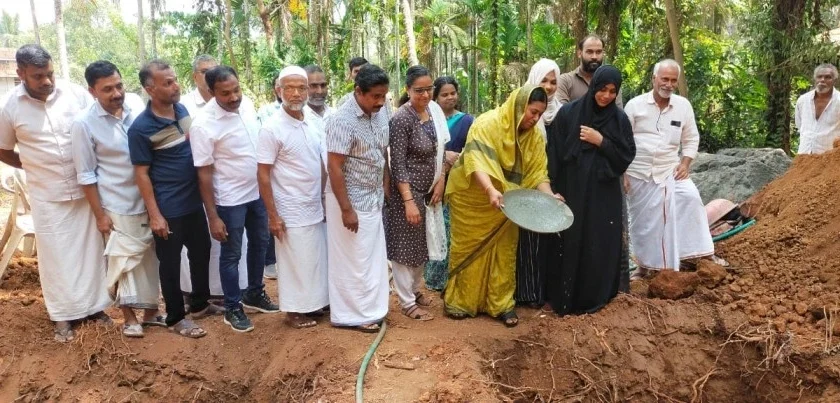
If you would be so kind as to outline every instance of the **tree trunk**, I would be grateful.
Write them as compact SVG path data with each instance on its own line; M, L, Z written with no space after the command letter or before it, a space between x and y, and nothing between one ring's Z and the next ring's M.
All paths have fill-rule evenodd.
M65 29L63 18L63 7L62 0L54 0L55 21L57 30L57 38L59 50L59 55L61 71L61 77L69 81L70 76Z
M471 79L470 89L471 93L471 101L470 106L472 109L472 113L477 114L479 111L479 81L478 58L478 15L473 15L472 18L471 42L472 48L472 71L470 75Z
M381 6L383 7L379 10L377 10L377 42L379 61L380 66L387 69L387 42L386 44L387 35L385 27L385 19L386 1L383 0Z
M588 9L586 0L577 0L577 6L575 11L577 18L574 22L573 30L574 38L577 41L581 40L587 35L587 31Z
M788 155L792 155L790 140L791 134L791 108L790 97L792 89L791 81L793 74L793 69L785 66L793 54L795 33L801 29L804 22L806 0L776 0L773 5L771 21L772 30L768 31L771 54L771 64L774 68L769 69L767 80L768 94L767 116L768 124L768 131L765 141L765 146L782 148Z
M491 99L492 107L494 107L498 104L499 96L499 53L500 19L501 10L500 9L500 0L490 0L490 47L488 60L489 82L489 98Z
M141 65L145 64L147 59L145 44L144 18L143 13L143 0L137 0L138 9L137 22L138 51L138 57Z
M33 26L33 31L35 36L35 40L36 44L40 45L41 43L38 23L36 15L35 0L30 0L30 4Z
M680 66L682 72L678 79L678 85L680 93L683 97L688 97L688 90L685 75L685 68L683 54L680 39L678 15L674 2L674 0L665 0L666 14L669 27L671 41L675 60Z
M157 58L157 46L156 37L157 31L156 16L156 12L160 5L160 0L150 0L150 19L149 19L151 31L151 36L150 34L151 42L151 58Z
M271 24L270 19L269 13L265 5L264 0L256 0L257 10L262 23L266 39L267 46L272 55L274 52L272 43L273 35L273 28ZM316 3L318 0L313 0L312 3Z
M232 16L233 12L232 7L232 0L225 0L224 5L224 18L225 22L224 27L224 37L229 59L230 66L235 70L238 70L233 48L231 35L232 27Z
M418 65L419 63L416 46L416 40L414 32L414 19L412 10L410 5L409 0L402 0L403 13L405 21L406 39L408 51L409 62L411 66Z
M253 79L251 59L251 42L249 25L250 7L250 3L244 0L242 7L243 17L240 26L240 38L243 48L244 70L244 81L249 87L253 87Z
M529 63L531 61L532 47L532 29L531 6L531 0L526 0L526 59Z

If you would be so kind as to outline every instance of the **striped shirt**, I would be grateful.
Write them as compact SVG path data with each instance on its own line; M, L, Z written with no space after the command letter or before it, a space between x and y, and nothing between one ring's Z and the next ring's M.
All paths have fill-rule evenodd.
M354 210L368 212L380 210L384 204L384 189L383 182L386 150L389 142L388 117L384 108L368 117L352 96L326 120L326 148L328 152L345 155L346 159L342 168L348 195ZM329 182L326 192L332 192Z

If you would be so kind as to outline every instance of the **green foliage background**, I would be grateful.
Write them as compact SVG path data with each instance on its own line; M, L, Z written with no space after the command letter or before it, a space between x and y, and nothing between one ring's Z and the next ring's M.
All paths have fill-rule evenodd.
M461 82L462 106L471 113L481 113L502 102L509 92L525 80L530 65L542 56L555 59L564 71L576 67L575 43L584 33L597 32L607 39L608 60L625 74L623 93L625 101L649 90L652 66L659 59L673 56L664 5L660 0L410 0L420 63L429 66L436 75L451 74ZM838 46L829 41L828 30L837 26L838 0L681 0L676 2L690 99L695 109L704 150L711 151L726 147L780 146L791 132L790 115L795 98L809 89L813 67L820 62L838 62ZM175 68L184 86L191 86L191 60L198 54L207 53L228 64L232 50L249 94L259 103L273 101L271 83L277 71L288 64L321 64L329 78L333 101L352 88L346 77L346 61L353 56L363 56L391 72L393 93L401 92L399 80L409 62L402 0L263 0L272 35L266 35L257 0L230 0L232 49L226 47L224 15L227 0L195 0L195 13L164 12L153 21L146 20L144 32L147 56L167 59ZM110 1L71 0L64 6L71 79L81 84L84 65L99 59L109 59L121 68L130 91L141 92L136 75L141 62L136 21L125 21ZM4 14L0 20L0 43L11 48L34 41L33 32L20 32L16 18ZM44 46L58 56L55 25L46 23L39 28ZM142 0L145 6L161 4L161 0ZM796 137L793 133L791 147L795 149Z

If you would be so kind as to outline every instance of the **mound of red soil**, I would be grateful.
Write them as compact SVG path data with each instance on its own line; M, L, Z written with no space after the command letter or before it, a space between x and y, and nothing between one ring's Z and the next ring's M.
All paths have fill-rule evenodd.
M727 290L732 300L730 306L744 309L754 324L770 322L780 331L789 329L802 334L813 331L817 334L825 334L827 323L825 316L840 310L840 195L840 150L821 155L796 157L788 173L771 183L747 203L746 210L757 218L758 224L719 246L719 252L738 268L739 277Z

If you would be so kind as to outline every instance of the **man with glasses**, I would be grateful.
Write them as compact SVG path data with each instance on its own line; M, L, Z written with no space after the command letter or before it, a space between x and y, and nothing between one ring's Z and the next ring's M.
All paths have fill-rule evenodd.
M636 156L624 175L630 219L629 231L639 268L633 273L632 279L644 278L651 270L679 270L681 260L714 256L714 246L709 230L705 208L695 185L690 178L690 167L693 160L697 156L700 139L692 106L686 98L674 94L681 71L679 64L671 59L664 59L653 67L652 91L638 96L630 100L625 111L633 129L636 151Z
M198 170L199 188L209 222L211 236L221 243L219 269L225 307L224 323L237 332L250 332L254 327L242 307L266 313L279 312L279 308L271 302L264 290L263 274L268 236L266 208L260 199L257 181L256 145L259 126L255 114L240 109L243 98L236 71L229 66L217 66L206 72L206 84L214 97L207 104L203 113L196 117L192 124L191 139L194 163ZM238 268L242 253L242 237L246 230L248 235L247 260L248 285L244 295L240 289Z
M298 329L314 326L318 323L312 318L324 315L322 309L328 305L326 230L322 197L326 177L322 159L322 141L323 135L307 115L313 113L306 110L307 97L311 90L306 78L312 74L297 66L288 66L281 71L278 78L281 90L282 106L260 131L258 153L258 175L261 195L268 213L272 241L269 247L275 248L281 280L278 284L279 303L282 310L287 313L287 324L293 328Z

